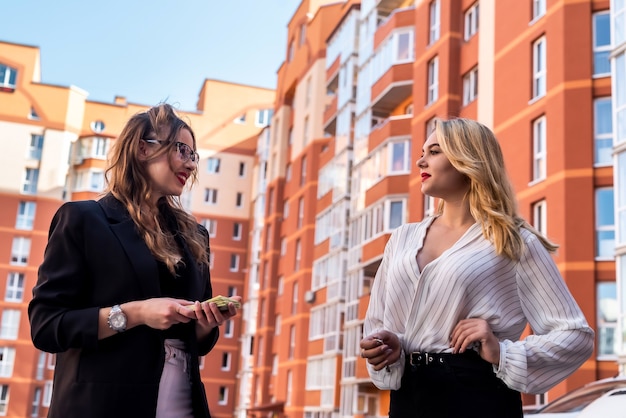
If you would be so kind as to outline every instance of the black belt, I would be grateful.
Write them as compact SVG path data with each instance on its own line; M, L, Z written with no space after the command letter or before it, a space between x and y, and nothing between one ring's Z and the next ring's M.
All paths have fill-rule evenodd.
M451 361L462 360L460 361L475 360L482 360L478 354L473 350L468 350L463 353L456 354L450 353L439 353L417 352L413 352L406 355L406 363L412 366L430 366L447 364Z

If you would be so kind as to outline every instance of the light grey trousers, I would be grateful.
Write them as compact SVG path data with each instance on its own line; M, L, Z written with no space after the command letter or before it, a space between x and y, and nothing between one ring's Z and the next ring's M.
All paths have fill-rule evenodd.
M191 394L191 390L188 367L189 361L189 354L185 352L185 346L183 341L175 339L166 339L164 345L166 354L164 367L160 382L159 389L157 407L156 418L193 418L193 414Z

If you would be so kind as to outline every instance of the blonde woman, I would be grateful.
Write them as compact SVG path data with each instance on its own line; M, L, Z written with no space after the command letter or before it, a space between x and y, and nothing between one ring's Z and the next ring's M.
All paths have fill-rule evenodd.
M422 193L439 199L438 213L420 222L400 226L390 237L374 282L364 325L364 338L361 342L361 356L366 359L370 375L377 388L391 390L389 417L407 417L459 418L478 417L509 418L522 417L521 393L544 393L576 370L592 354L594 334L563 280L550 254L557 248L518 216L514 194L506 172L500 146L490 129L475 121L464 119L437 121L435 132L427 138L417 165L420 171ZM534 333L520 340L527 323Z
M193 131L166 103L131 117L114 145L107 171L108 184L107 193L98 201L67 202L56 213L51 223L49 239L29 309L32 338L37 349L57 354L49 418L103 418L120 417L145 418L210 418L205 392L200 378L198 358L211 350L218 339L218 326L236 314L235 303L230 302L224 312L216 304L206 302L212 295L208 264L209 255L208 232L181 208L178 198L186 185L195 180L199 160Z

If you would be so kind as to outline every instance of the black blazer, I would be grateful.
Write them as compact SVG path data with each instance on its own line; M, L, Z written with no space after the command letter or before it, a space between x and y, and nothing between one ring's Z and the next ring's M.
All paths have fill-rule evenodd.
M164 364L163 332L143 325L98 341L98 314L100 308L135 300L141 300L161 296L157 262L134 227L134 223L121 203L110 194L97 201L67 202L59 208L51 223L48 243L28 310L33 343L38 349L57 354L49 418L112 418L155 418L159 382ZM198 341L195 335L194 320L184 325L189 334L191 361L189 365L194 404L195 417L210 418L204 389L199 374L198 357L209 352L219 338L217 328L205 339ZM195 265L190 268L189 300L204 300L212 296L209 272L207 266ZM193 259L186 245L183 250L187 259ZM207 236L208 252L208 234L204 228L199 226Z

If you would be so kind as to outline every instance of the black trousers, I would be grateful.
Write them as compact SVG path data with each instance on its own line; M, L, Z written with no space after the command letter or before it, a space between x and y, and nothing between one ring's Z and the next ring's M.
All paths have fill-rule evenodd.
M485 361L473 350L469 350L462 354L440 354L414 353L407 355L404 373L399 390L391 391L389 418L523 418L521 397L520 393L507 387L495 374L491 364Z

